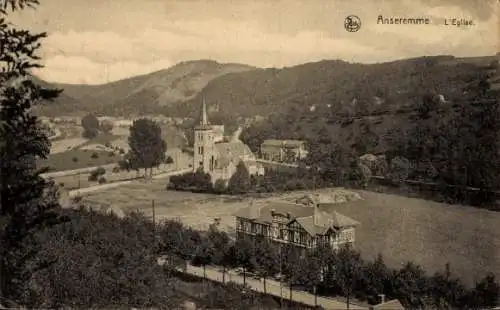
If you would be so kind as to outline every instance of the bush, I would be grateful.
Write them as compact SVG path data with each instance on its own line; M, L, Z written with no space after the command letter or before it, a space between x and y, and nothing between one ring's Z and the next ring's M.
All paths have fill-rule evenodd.
M93 173L92 171L88 178L88 181L97 181L98 177L98 176L95 172L94 170Z
M105 120L100 124L100 130L106 133L110 133L114 126L113 122Z
M202 192L209 192L213 191L213 186L211 180L211 175L207 174L200 170L195 173L188 173L174 176L170 177L170 182L167 187L167 189L171 189L190 190Z
M285 185L286 190L301 190L306 189L306 185L303 180L299 179L292 179L288 181L287 181Z
M82 201L83 197L80 195L76 196L75 195L72 199L72 200L74 203L78 203Z
M213 191L215 192L213 193L221 194L225 192L226 190L226 183L225 181L221 179L217 179L215 182Z
M173 164L174 162L171 156L168 156L165 161L166 164Z
M99 154L97 152L93 152L91 156L91 158L95 159L99 158Z
M115 173L119 173L121 170L120 166L118 165L114 167L113 166L112 172Z
M100 176L104 175L106 172L106 170L102 167L98 167L97 169L93 170L89 176L88 180L91 181L97 181L99 177Z
M103 184L107 182L106 178L103 176L101 176L98 180L99 185L100 184Z
M76 163L79 161L78 157L74 156L72 159L73 162Z
M81 135L85 138L90 139L94 138L98 135L99 131L96 129L87 129L89 130L84 130L83 134Z
M111 141L110 143L109 141L105 143L105 147L109 148L113 148L112 147Z
M105 174L106 172L105 168L101 167L99 167L95 170L97 174L98 175L100 176Z
M412 167L411 166L411 162L407 159L403 157L396 157L391 160L389 176L392 181L395 185L400 185L406 180L407 180L409 173Z
M111 151L111 152L108 153L109 158L110 157L114 157L115 155L115 153Z
M125 150L123 148L119 148L119 153L123 155L124 153L125 155Z

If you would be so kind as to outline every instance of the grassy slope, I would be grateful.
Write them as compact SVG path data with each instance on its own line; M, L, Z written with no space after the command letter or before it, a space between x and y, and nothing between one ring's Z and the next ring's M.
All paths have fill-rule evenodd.
M373 258L380 252L391 267L397 267L409 259L423 266L427 272L431 273L444 268L445 264L449 261L453 273L459 276L470 284L484 276L486 272L493 271L500 278L500 214L490 211L463 206L457 206L447 205L425 200L363 191L361 194L364 200L350 205L339 205L332 208L361 222L356 233L356 248L361 250L364 257Z

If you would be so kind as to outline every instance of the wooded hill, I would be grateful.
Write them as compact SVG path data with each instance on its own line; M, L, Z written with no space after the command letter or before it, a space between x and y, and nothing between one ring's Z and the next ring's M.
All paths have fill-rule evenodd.
M474 68L488 66L500 56L468 58L456 58L452 56L439 56L435 57L424 57L377 64L353 64L337 60L327 60L279 69L257 69L249 66L237 64L223 64L205 60L184 62L167 69L148 74L101 85L81 85L53 84L53 86L64 89L63 95L55 102L39 110L42 115L55 116L93 112L99 114L113 116L123 116L142 115L154 113L183 117L197 117L202 97L206 100L210 113L221 119L234 119L238 116L251 117L258 115L267 116L274 112L282 112L293 106L310 108L313 104L317 109L330 104L333 111L351 106L354 101L359 102L358 106L371 105L377 106L380 110L410 106L421 93L434 92L446 95L462 87L468 80L469 74ZM497 75L493 81L500 83Z

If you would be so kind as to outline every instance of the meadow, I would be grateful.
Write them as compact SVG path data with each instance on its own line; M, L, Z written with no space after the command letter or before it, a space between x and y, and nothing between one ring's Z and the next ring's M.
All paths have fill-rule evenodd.
M366 259L372 259L380 252L390 267L398 268L408 261L412 261L422 266L430 274L444 269L446 263L450 263L453 274L459 276L468 284L472 284L490 271L500 278L500 213L464 206L448 205L420 199L362 191L356 191L363 199L347 203L336 204L331 208L362 223L356 230L356 247ZM198 229L206 229L217 218L221 223L221 228L234 235L234 218L232 214L240 208L247 206L251 199L171 191L164 190L168 180L161 180L149 184L137 183L90 194L84 198L101 203L110 203L121 208L125 211L141 211L148 216L152 216L152 206L154 200L156 220L168 219L179 219L184 223ZM278 194L268 199L277 199L280 195ZM334 191L330 189L321 191Z
M99 166L109 164L116 163L123 157L116 152L112 156L110 152L95 150L89 150L73 149L68 151L54 154L51 154L47 159L41 160L37 163L39 167L49 167L50 171L57 171L70 170L89 167ZM91 155L97 154L97 157Z

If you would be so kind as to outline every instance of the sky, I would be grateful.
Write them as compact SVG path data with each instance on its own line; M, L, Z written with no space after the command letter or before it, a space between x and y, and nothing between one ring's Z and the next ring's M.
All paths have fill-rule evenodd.
M350 62L371 63L428 55L453 55L459 57L492 55L500 51L500 0L252 0L57 0L40 0L41 5L35 10L25 10L9 17L14 24L38 32L47 32L48 37L43 40L40 54L45 67L35 74L50 82L78 84L101 84L164 69L182 61L210 59L223 63L242 63L259 67L282 67L329 59L339 59ZM377 25L378 15L385 17L430 17L432 25ZM356 32L347 32L344 27L344 18L352 13L361 19L361 28ZM444 20L453 18L472 19L475 25L462 27L444 25Z

